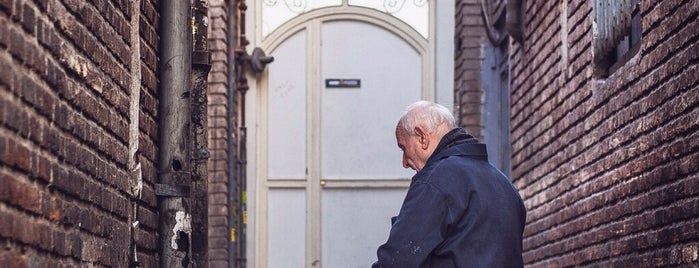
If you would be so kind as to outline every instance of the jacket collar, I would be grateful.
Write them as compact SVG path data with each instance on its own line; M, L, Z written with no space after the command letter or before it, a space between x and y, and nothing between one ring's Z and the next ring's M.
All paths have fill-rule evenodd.
M440 159L450 155L456 155L469 156L487 159L487 152L485 144L480 143L476 138L469 134L462 128L454 128L446 134L444 136L441 140L433 153L428 160L428 162L433 161L433 159Z

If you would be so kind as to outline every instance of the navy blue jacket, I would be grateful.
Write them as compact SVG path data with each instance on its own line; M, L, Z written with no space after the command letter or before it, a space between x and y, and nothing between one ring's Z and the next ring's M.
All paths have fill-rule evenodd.
M414 176L398 216L392 219L393 223L387 242L379 247L377 252L378 260L372 267L398 267L402 268L417 267L522 267L522 237L526 216L526 211L522 200L518 192L506 176L488 162L486 147L460 128L456 128L445 135L422 169Z

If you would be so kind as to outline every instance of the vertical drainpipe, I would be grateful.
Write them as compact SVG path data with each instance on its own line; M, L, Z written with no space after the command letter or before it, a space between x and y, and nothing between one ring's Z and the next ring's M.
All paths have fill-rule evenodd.
M258 47L254 49L252 55L248 54L246 48L249 42L246 36L246 17L247 5L245 0L237 0L236 33L238 37L238 42L235 48L234 54L235 70L235 90L240 93L239 98L239 118L240 122L238 134L238 177L236 183L236 188L238 189L239 199L238 207L236 209L239 213L237 216L238 228L235 233L236 237L237 255L235 267L244 268L247 266L246 251L247 219L247 147L246 104L245 95L249 88L246 72L250 71L254 74L259 74L263 72L267 64L274 62L274 57L266 55L264 51Z
M237 121L233 122L236 115L234 108L237 102L235 80L235 68L234 59L235 61L234 51L236 47L237 33L237 1L233 0L228 2L228 37L227 35L228 67L227 71L228 83L227 114L227 150L228 194L227 201L228 225L230 236L228 247L228 259L229 267L234 267L237 256L237 237L238 233L237 229L238 223L236 215L238 215L236 197L237 190L236 177L236 154L237 150L236 141L237 136L234 127L237 126Z
M207 121L208 108L207 93L207 78L211 65L207 46L208 30L208 0L193 0L192 8L193 43L191 85L192 91L191 98L192 142L192 255L193 267L208 267L207 249L208 245L208 178L207 163L210 153L208 149Z
M246 67L249 63L249 57L246 48L249 43L246 36L245 29L245 25L247 6L244 0L239 0L237 8L238 16L237 26L238 42L235 51L235 67L236 75L235 84L236 90L240 93L239 106L239 116L240 124L238 134L238 163L239 175L237 179L236 185L239 190L239 200L238 209L239 213L238 217L237 246L237 257L235 267L245 268L247 264L246 256L247 216L247 151L246 147L247 139L246 114L245 116L246 105L245 94L249 88L246 75Z
M161 5L161 39L159 68L160 72L159 103L159 123L158 162L157 166L158 180L155 191L158 198L159 220L159 247L160 267L189 267L191 260L191 223L190 184L191 180L189 135L190 131L190 92L192 41L190 6L190 1L174 0L162 0Z

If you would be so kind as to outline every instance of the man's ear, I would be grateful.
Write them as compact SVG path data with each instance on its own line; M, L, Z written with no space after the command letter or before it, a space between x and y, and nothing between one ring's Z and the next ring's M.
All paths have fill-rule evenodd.
M420 147L423 149L427 149L429 146L429 142L430 142L429 138L429 134L424 128L420 126L416 126L414 130L415 130L415 134L417 137L420 144Z

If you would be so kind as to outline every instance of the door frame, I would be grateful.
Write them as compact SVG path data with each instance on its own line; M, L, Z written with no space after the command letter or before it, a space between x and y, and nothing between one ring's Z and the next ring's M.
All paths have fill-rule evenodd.
M320 105L307 105L306 117L309 139L306 144L306 162L309 168L306 180L279 180L269 181L267 172L268 134L267 130L268 92L268 73L266 71L250 80L250 99L256 101L247 107L248 122L254 122L255 127L249 130L248 149L254 156L249 158L247 199L249 211L254 212L246 218L248 229L248 258L250 267L267 267L268 247L267 192L271 189L306 189L306 251L305 262L310 268L319 266L321 255L320 188L408 188L410 178L379 180L356 180L320 181L319 167L320 163ZM320 29L323 21L350 20L368 23L383 28L404 40L421 56L422 61L421 94L423 99L436 101L448 107L453 107L453 58L445 55L453 55L453 18L444 22L435 22L436 13L446 10L453 15L453 1L442 1L439 5L429 0L430 15L429 22L430 38L426 39L406 24L393 16L378 11L344 5L311 11L296 17L286 22L263 39L260 27L255 26L261 24L261 1L255 1L255 9L247 19L256 23L247 23L247 32L254 33L250 41L253 46L258 46L272 54L286 40L300 31L306 29L307 74L306 81L321 81L320 63ZM308 103L319 104L321 100L320 83L308 83L307 97ZM449 41L435 42L446 32L452 34ZM437 72L433 66L439 64L451 72ZM449 51L438 54L434 53L438 47ZM452 27L438 32L437 28L445 27L445 23Z

